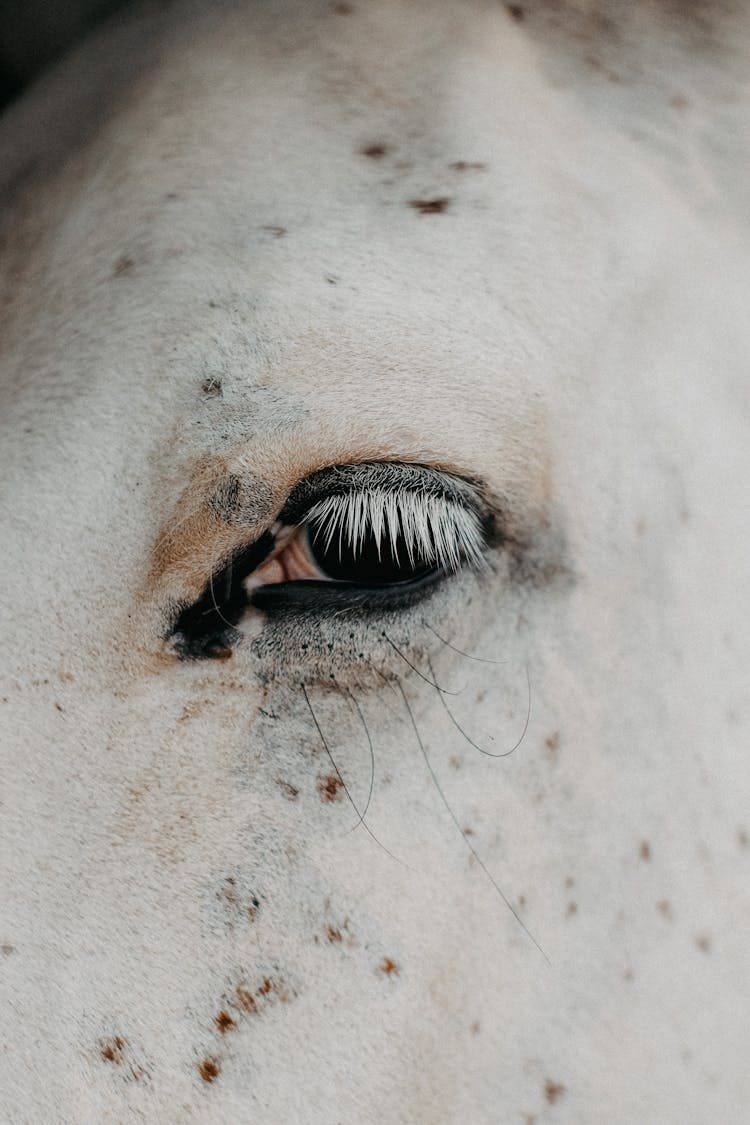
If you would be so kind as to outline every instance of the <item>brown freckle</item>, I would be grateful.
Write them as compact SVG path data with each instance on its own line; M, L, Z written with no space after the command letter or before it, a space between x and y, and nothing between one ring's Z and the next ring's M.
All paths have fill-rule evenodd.
M472 1035L478 1035L481 1030L481 1026L479 1021L474 1021L470 1027L470 1031Z
M552 1105L555 1104L559 1097L567 1091L563 1084L554 1082L548 1079L545 1084L544 1089L545 1097L548 1103Z
M236 1022L226 1010L221 1010L215 1018L215 1024L219 1032L223 1035L225 1035L227 1031L234 1029L236 1026Z
M134 260L128 256L122 254L115 263L112 276L117 277L129 274L132 270L134 266Z
M444 213L448 208L450 201L448 197L438 197L438 198L418 200L411 200L408 205L423 215Z
M453 754L449 759L449 764L453 769L457 770L461 768L462 762L460 758Z
M518 899L518 903L519 907L523 908L526 906L527 900L525 895L520 895Z
M506 4L506 9L511 18L518 22L522 22L525 18L525 12L522 6L518 4L510 4Z
M566 912L568 916L572 916L576 914L578 910L577 904L575 901L571 901L568 905Z
M361 150L361 154L372 159L379 159L385 156L388 151L388 146L383 143L372 143Z
M258 989L258 995L263 996L267 996L271 991L273 987L273 984L270 978L265 978L262 984Z
M200 1076L205 1083L212 1083L218 1077L221 1068L218 1059L207 1057L197 1064L197 1066Z
M208 397L217 397L222 395L223 391L221 379L215 376L212 376L205 379L201 387L202 393Z
M464 836L471 836L475 835L474 830L470 827L466 826L462 831Z
M676 110L684 110L688 108L689 104L689 100L682 94L677 93L671 96L669 100L669 105Z
M57 702L55 702L54 706L58 712L63 712L63 709L61 705Z
M4 943L0 946L0 950L4 956L11 956L15 952L15 948L12 944L8 943Z
M321 799L328 802L332 802L340 798L343 787L343 781L336 775L319 776L317 786Z
M290 783L281 779L278 779L278 783L284 797L290 801L295 801L299 795L299 789Z
M482 171L486 170L487 166L484 162L479 162L455 161L449 165L450 169L458 172L473 171Z
M699 950L704 953L709 953L712 947L712 943L710 937L704 934L705 935L699 935L694 942Z
M385 957L379 965L378 967L378 971L385 975L398 975L399 971L399 966L390 957Z
M673 915L671 905L669 901L663 898L656 903L657 909L665 918L671 919Z
M107 1061L120 1065L123 1060L124 1041L121 1037L117 1036L103 1043L101 1050L102 1057Z
M740 829L737 834L737 840L738 844L741 849L746 849L750 841L747 833L744 829Z
M644 861L650 861L651 857L651 848L648 842L644 840L641 843L639 849L639 854L640 858Z
M565 888L569 889L573 887L574 883L574 878L569 876L565 878L564 884Z
M348 15L353 14L354 8L350 3L344 2L340 2L333 5L333 10L335 14L342 15Z
M248 1013L257 1013L257 1004L252 992L239 986L235 990L235 996L236 1004L244 1011Z
M558 730L545 739L545 744L550 753L552 754L556 753L560 745L560 734Z
M333 927L329 925L326 930L326 934L327 938L330 943L340 943L342 940L342 935L341 930Z

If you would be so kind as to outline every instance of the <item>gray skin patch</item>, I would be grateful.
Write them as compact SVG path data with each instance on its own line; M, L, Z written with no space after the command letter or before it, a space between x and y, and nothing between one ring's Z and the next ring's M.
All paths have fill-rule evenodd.
M248 526L257 524L265 520L273 514L275 500L274 495L269 485L256 475L248 471L241 476L232 474L220 482L208 501L210 507L219 519L232 526Z

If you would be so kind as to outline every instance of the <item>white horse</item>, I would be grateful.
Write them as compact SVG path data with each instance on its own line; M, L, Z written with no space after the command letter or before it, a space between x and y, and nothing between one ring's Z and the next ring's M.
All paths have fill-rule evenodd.
M339 1122L626 1125L746 1121L750 834L748 578L748 58L750 20L722 5L500 3L488 0L184 2L133 9L83 45L6 114L0 128L3 583L2 820L3 1123Z

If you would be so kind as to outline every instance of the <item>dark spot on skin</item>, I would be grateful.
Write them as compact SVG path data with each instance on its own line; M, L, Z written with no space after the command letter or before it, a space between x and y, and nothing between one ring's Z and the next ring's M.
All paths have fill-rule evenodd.
M548 1079L545 1084L544 1089L545 1098L549 1104L554 1105L560 1097L564 1094L566 1090L565 1086L561 1084Z
M378 971L384 975L388 976L393 975L398 975L400 970L398 964L388 957L385 957L378 966Z
M341 930L328 925L326 932L327 939L331 943L340 943L342 940L342 935Z
M550 755L554 755L559 750L560 744L560 735L558 730L545 739L545 745L550 753Z
M341 797L343 790L343 784L340 778L335 775L328 775L324 776L320 776L317 781L317 786L321 799L328 802L333 802Z
M738 844L741 849L747 849L750 841L748 834L744 829L740 829L737 834L737 840Z
M227 1032L236 1028L236 1022L226 1010L221 1010L215 1018L215 1024L217 1029L221 1035L225 1035Z
M103 1042L101 1048L101 1054L102 1058L117 1065L121 1065L123 1060L123 1054L125 1045L124 1041L121 1037L117 1036Z
M645 840L640 843L639 852L640 859L646 862L650 861L651 857L651 848L649 843Z
M284 797L290 801L296 801L299 795L299 789L290 783L284 780L278 779L278 784Z
M222 380L215 376L210 376L203 381L201 388L202 393L208 397L220 397L223 393L223 389Z
M572 888L574 884L574 878L569 876L565 878L564 885L566 889Z
M670 902L665 899L657 901L656 905L657 909L663 917L671 920L673 916Z
M369 145L361 150L361 154L366 157L373 159L380 159L386 155L388 148L384 143L378 143L377 142Z
M219 1061L215 1058L207 1057L197 1064L198 1071L202 1080L207 1083L213 1083L219 1074L221 1069Z
M689 106L689 101L683 94L675 94L670 97L669 104L673 109L680 111L686 110Z
M0 946L0 950L4 956L10 956L16 951L15 946L9 943L4 943Z
M712 946L711 938L707 935L703 934L698 936L695 940L696 947L703 953L710 953Z
M165 200L173 201L179 198L178 194L174 192L169 192L164 196Z
M236 1005L243 1011L249 1014L253 1014L257 1013L257 1003L252 993L248 990L238 986L235 990L234 996Z
M249 603L248 595L243 583L245 578L264 561L273 546L274 539L267 531L259 539L238 551L212 576L199 598L190 605L180 609L165 639L171 641L177 656L182 660L227 660L233 656L232 646L239 640L240 633L235 629ZM225 508L227 522L233 522L232 508ZM228 499L218 496L215 501L219 506Z
M445 197L438 197L438 198L418 200L410 200L408 205L419 213L423 215L444 213L447 209L450 202L449 198Z
M462 761L457 755L452 755L449 759L449 764L453 769L458 770L462 767Z
M135 264L132 258L123 254L117 260L113 268L113 277L119 277L129 274L133 269Z
M332 276L326 275L325 280L328 284L333 285L337 285L337 279Z
M567 916L572 916L576 914L578 910L577 902L571 901L568 905L566 912Z
M338 15L349 15L353 14L354 10L353 6L345 1L333 4L332 8L333 12Z
M57 702L54 703L55 709L59 712L63 713L63 709L61 705Z
M269 225L265 225L260 228L271 234L276 238L282 238L288 232L283 226Z
M487 167L486 163L476 162L456 161L458 162L451 163L449 167L453 170L458 172L475 171L485 171Z
M522 22L525 17L525 13L523 7L517 4L506 4L506 9L511 18L518 22Z

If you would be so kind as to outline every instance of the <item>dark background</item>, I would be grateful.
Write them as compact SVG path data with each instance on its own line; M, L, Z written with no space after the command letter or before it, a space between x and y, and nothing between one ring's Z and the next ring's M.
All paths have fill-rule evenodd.
M35 76L96 25L117 9L126 5L129 0L0 0L0 112L17 97Z

